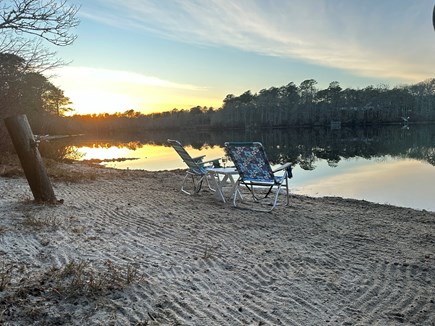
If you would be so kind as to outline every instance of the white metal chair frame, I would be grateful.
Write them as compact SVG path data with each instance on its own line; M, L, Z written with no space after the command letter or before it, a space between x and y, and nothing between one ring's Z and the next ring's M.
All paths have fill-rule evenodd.
M237 208L237 198L243 199L241 194L240 187L241 184L245 185L251 194L254 202L259 202L260 200L257 196L254 189L259 186L263 186L270 187L263 199L268 197L274 187L276 187L275 195L271 203L271 208L267 210L252 208L254 210L267 211L271 211L276 207L278 200L278 196L284 184L286 192L286 206L289 206L289 195L288 178L292 177L291 172L291 163L286 163L273 170L272 170L263 147L261 143L257 142L225 142L225 148L226 152L233 162L239 174L236 184L233 196L233 204ZM285 171L281 177L274 174L280 171Z
M186 172L186 174L182 182L181 191L189 195L198 194L201 190L203 181L205 180L209 189L212 191L216 191L210 184L208 178L207 167L204 165L209 164L211 168L214 164L218 164L219 160L220 159L216 159L207 161L202 161L205 155L193 158L187 152L179 141L169 139L167 140L179 155L189 168ZM192 181L193 187L193 192L190 192L185 189L186 182L190 179Z

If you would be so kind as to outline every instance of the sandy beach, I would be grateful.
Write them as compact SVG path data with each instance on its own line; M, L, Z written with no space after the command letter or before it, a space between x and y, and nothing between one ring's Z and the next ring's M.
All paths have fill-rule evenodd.
M197 196L184 195L179 189L183 176L182 171L158 172L95 169L95 177L77 182L53 180L55 195L65 203L57 205L33 204L29 185L24 177L0 177L0 325L435 325L435 213L338 198L313 198L292 195L290 207L279 206L271 214L234 208L216 200L211 192L203 191Z

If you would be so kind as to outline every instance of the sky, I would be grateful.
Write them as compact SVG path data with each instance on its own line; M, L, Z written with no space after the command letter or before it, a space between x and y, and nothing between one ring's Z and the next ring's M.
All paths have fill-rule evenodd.
M227 94L239 95L249 90L253 93L272 87L281 87L293 81L296 85L307 79L316 79L318 89L327 88L330 82L338 81L342 88L361 88L385 84L391 87L416 83L435 76L435 32L431 21L435 0L159 0L68 0L69 4L81 5L78 16L82 23L73 31L79 36L73 45L56 48L58 56L70 64L56 70L51 81L63 90L72 101L76 114L124 112L131 109L145 113L149 113L202 106L220 108Z

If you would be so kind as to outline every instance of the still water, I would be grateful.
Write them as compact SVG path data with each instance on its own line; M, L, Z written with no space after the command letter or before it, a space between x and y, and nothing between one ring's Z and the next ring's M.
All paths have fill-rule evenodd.
M176 138L183 142L187 151L193 156L206 155L206 160L225 157L223 146L224 141L260 141L264 144L270 161L276 164L290 161L294 167L291 183L292 193L314 196L338 196L346 198L362 199L378 203L435 211L435 126L430 126L412 126L406 129L396 126L386 128L345 130L334 131L321 129L315 130L282 131L278 130L258 133L254 132L236 132L221 134L187 134L132 135L123 137L87 138L78 137L62 144L58 143L57 152L71 153L81 160L99 159L103 165L119 169L143 169L153 171L163 170L184 169L185 165L175 151L165 143L165 138Z

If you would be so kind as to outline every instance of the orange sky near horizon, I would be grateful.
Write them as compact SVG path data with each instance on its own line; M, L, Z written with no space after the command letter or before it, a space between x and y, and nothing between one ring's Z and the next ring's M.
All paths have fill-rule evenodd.
M225 96L220 91L216 96L214 90L205 87L187 84L179 84L152 77L143 76L135 73L113 70L78 67L65 67L57 69L54 80L64 91L66 96L70 98L74 110L68 115L79 115L108 113L112 114L117 112L122 113L128 110L132 110L146 114L158 112L170 111L174 109L189 109L198 105L216 108L221 107Z

